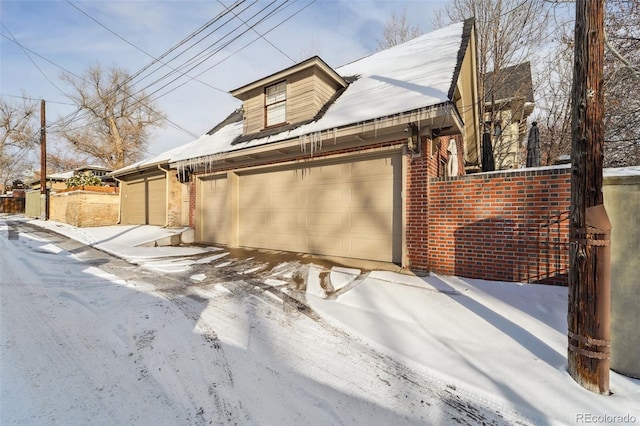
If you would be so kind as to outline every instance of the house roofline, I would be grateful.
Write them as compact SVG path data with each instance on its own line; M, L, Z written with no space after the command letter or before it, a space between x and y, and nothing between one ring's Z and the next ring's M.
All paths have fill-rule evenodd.
M463 26L463 30L460 47L458 51L457 60L448 94L448 99L453 99L457 82L459 78L466 52L470 43L470 39L472 34L475 27L475 18L469 18L464 21Z
M120 169L107 174L106 176L111 177L115 179L122 180L126 180L126 177L133 175L139 175L149 171L149 169L158 170L158 166L165 166L169 164L169 159L165 159L149 163L139 164L135 166L131 166Z
M303 70L313 66L317 66L321 69L335 82L342 87L347 87L348 82L327 64L319 56L315 56L304 61L282 70L280 70L270 75L230 91L231 95L239 99L243 100L243 94L253 89L277 82L289 75Z
M432 129L449 128L452 121L457 127L462 127L462 120L458 113L454 103L450 101L445 101L437 104L399 113L389 117L380 117L356 123L349 124L316 132L311 132L253 146L239 147L237 149L180 160L169 161L169 166L173 168L180 168L182 164L210 163L211 159L231 162L234 158L245 157L250 157L257 154L269 152L276 152L284 147L291 145L297 147L310 142L306 140L314 139L314 135L323 134L329 135L324 139L351 137L357 139L360 134L371 132L375 135L385 129L401 128L412 122L421 122L431 120L423 125ZM376 139L379 137L369 135L360 141L366 146L367 141ZM433 122L435 120L450 116L451 122ZM392 123L385 127L382 120L387 120Z

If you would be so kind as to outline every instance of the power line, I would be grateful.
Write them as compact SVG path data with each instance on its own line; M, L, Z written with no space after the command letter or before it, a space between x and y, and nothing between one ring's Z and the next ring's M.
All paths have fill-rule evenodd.
M191 71L202 64L213 56L248 32L250 30L246 30L216 49L190 68L187 72ZM259 37L246 44L237 51L213 65L206 70L196 75L196 77L211 69L256 41L261 37ZM277 13L279 9L283 7L290 0L288 0L252 25L254 27ZM314 2L311 2L272 28L264 34L267 34L287 21ZM151 96L175 82L180 77L177 77L158 89L146 96ZM157 99L183 86L187 82L185 82L155 98ZM197 56L201 56L204 51L182 66L189 66ZM257 13L253 15L250 19L252 19L266 9L265 7ZM225 35L222 39L226 38L229 34L233 34L234 30ZM169 76L169 74L156 81L159 81ZM274 0L270 5L276 2ZM215 46L215 43L209 47Z
M211 44L192 57L181 64L177 69L182 69L189 66L191 67L185 72L190 72L198 66L229 45L243 35L247 33L249 29L244 31L210 53L203 59L199 59L207 51L238 30L241 26L240 24ZM142 88L131 94L127 95L132 98L136 95L143 94L141 98L137 99L131 106L132 107L150 98L156 93L179 79L184 73L165 84L161 87L148 95L144 95L144 91L149 88L176 73L178 71L170 71ZM271 11L257 22L252 25L254 26L264 21L269 18L281 8L287 4L290 0L287 0L279 5L276 9ZM251 16L250 20L259 15L275 3L275 0L268 5L264 7L259 11ZM97 122L89 123L70 130L75 130L86 127L96 123ZM168 92L154 98L156 100L171 92ZM217 28L220 28L232 20L230 19ZM197 58L200 61L194 65L192 65ZM134 78L131 78L122 83L125 84ZM223 16L229 12L224 12L218 16ZM191 35L202 32L201 29ZM196 42L196 44L205 39L203 38ZM175 50L175 46L169 50L171 51ZM188 50L195 46L195 44L188 48ZM284 22L291 18L291 16L283 21ZM178 87L180 87L187 83L185 82ZM254 1L249 7L256 3ZM176 87L170 91L172 91L178 88ZM245 8L243 11L247 10L249 8ZM184 43L180 41L179 45ZM72 114L67 117L71 117L74 114ZM75 116L72 121L76 120ZM183 52L175 58L184 53ZM207 36L211 34L210 32ZM187 38L192 38L191 36ZM81 117L76 118L80 119Z
M170 67L167 63L163 62L148 52L121 36L85 11L80 8L69 0L65 0L68 4L93 21L123 41L137 50L143 53L152 59L162 64L162 65ZM224 91L207 83L202 81L194 78L194 80L198 82L215 90ZM190 76L184 75L188 77Z
M225 42L223 41L238 31L242 25L237 26L214 42L175 68L169 66L172 70L134 93L125 92L128 98L132 98L175 73L180 75L178 76L152 93L136 100L130 107L137 105L157 93L182 77L188 77L190 82L194 78L181 71L188 67L187 73L193 70L250 31L256 32L259 37L246 44L235 52L207 69L198 76L211 69L242 50L257 40L289 20L311 5L315 0L286 18L263 34L256 31L255 27L264 22L291 5L288 0L272 10L268 11L266 15L251 24L248 23L267 11L275 1L266 6L246 20L240 19L248 28ZM131 82L147 70L159 63L165 66L179 57L213 34L214 32L228 24L233 18L226 21L168 61L164 62L162 60L200 34L246 0L237 2L188 36L180 42L132 76L123 83ZM57 121L57 126L63 126L67 127L73 122L84 118L88 113L77 114L81 112L78 110ZM194 137L198 136L167 119L169 124ZM181 87L189 81L153 98L156 100ZM87 127L98 122L94 121L68 130L71 131ZM242 14L257 2L253 2L239 13ZM155 70L143 78L144 80L159 70ZM113 90L122 89L121 85ZM236 18L240 14L233 13Z
M29 101L38 101L41 99L36 99L30 96L19 95L15 95L0 93L0 96L7 97L17 98ZM72 106L76 106L76 104L75 104L64 102L47 100L47 103L52 103L56 104Z
M279 48L276 46L270 41L262 34L255 30L255 28L251 28L254 32L269 44L286 57L294 63L297 62ZM248 26L248 24L241 18L233 12L232 13L233 15L242 22L246 25ZM226 9L227 7L219 0L217 0L219 4L221 4Z
M195 76L199 76L206 72L210 71L213 68L223 62L224 62L241 51L257 41L260 38L257 38L244 45L239 49L216 63L204 70L199 74ZM297 15L317 1L318 0L312 0L303 7L291 15L287 18L270 29L264 33L264 35L268 34L283 24Z
M159 57L155 59L121 83L121 86L131 82L145 71L158 63L170 54L204 31L230 12L228 12L246 1L247 0L237 0L229 9L224 11L208 21L169 49ZM78 117L77 114L82 111L79 109L58 120L61 123L68 125L72 121L79 120L89 114L85 112ZM111 92L112 93L104 94L108 96L120 88L114 88ZM83 80L80 76L74 75L76 77ZM227 92L219 89L217 89L225 93ZM133 95L127 93L128 97ZM77 128L82 128L87 126L81 126ZM198 44L202 39L195 43ZM95 104L99 103L96 99ZM207 36L211 34L210 32Z
M31 57L25 48L19 43L15 37L4 23L0 23L4 29L8 32L11 37L9 39L18 45L30 61L48 82L64 95L65 95L64 91L63 91L51 80Z

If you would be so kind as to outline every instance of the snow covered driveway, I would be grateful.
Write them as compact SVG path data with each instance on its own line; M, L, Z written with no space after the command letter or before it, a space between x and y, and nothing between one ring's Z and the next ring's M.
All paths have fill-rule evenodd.
M323 322L251 284L243 276L205 285L191 285L188 279L157 275L65 238L18 221L0 221L1 293L0 423L5 424L180 425L203 424L442 424L511 423L522 419L479 406L458 395L454 389L436 384Z

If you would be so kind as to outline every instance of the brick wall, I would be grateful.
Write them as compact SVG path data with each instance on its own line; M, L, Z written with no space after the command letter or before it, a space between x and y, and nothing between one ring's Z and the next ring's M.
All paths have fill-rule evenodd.
M565 284L568 270L568 212L570 205L570 168L545 168L531 171L524 170L487 173L448 178L434 178L429 183L429 247L428 266L431 271L443 274L503 281L533 282L552 284Z

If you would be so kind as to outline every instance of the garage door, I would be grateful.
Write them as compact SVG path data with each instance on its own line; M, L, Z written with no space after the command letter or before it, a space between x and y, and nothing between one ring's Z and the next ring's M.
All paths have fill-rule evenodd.
M198 184L196 202L196 233L198 241L207 243L222 244L228 244L229 228L230 222L229 217L230 211L228 202L227 187L227 179L225 175L221 177L207 178L198 179Z
M239 244L243 246L366 259L399 262L401 258L401 158L399 154L387 156L381 157L370 157L314 164L296 167L280 168L239 175Z
M147 224L164 226L166 223L166 178L163 173L162 175L152 176L142 178L124 183L121 188L122 193L121 224Z

